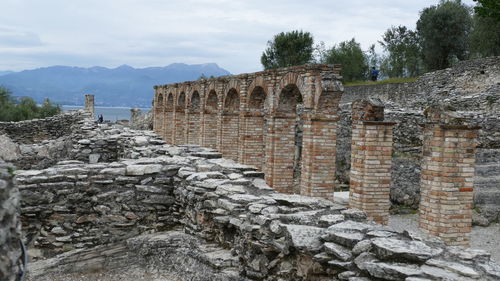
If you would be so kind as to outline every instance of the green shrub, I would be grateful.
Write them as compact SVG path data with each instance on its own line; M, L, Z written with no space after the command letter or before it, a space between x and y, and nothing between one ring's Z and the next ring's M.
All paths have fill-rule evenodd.
M17 121L28 120L38 118L44 118L48 117L53 116L60 113L61 109L60 105L56 105L51 103L49 99L46 99L43 104L44 105L38 106L32 98L28 97L24 97L17 103L12 99L10 90L4 87L0 86L0 121Z

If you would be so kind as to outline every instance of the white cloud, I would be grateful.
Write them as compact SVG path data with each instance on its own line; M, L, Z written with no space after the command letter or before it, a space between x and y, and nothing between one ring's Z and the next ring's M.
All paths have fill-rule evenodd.
M88 66L99 65L111 67L123 64L128 64L138 67L166 65L174 62L197 63L215 62L234 73L260 71L260 55L273 35L282 31L300 29L311 32L315 37L316 42L323 41L329 46L354 37L365 48L379 40L386 29L393 25L405 25L413 29L421 9L436 4L438 0L407 1L389 0L368 1L364 0L339 1L315 0L255 0L251 1L237 0L115 0L1 0L2 17L0 23L0 70L10 69L17 70L60 64L67 65ZM466 0L466 4L473 5L472 0Z

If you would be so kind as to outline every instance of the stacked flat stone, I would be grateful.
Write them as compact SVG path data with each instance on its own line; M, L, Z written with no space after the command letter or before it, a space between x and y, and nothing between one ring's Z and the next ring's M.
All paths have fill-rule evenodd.
M17 187L13 185L11 173L15 167L0 160L0 280L11 281L18 280L19 275L22 268L21 228L21 222L19 216L19 208L20 202L19 191Z
M55 139L69 135L75 130L75 125L89 116L88 114L81 110L79 111L72 111L63 113L55 116L42 119L37 119L15 122L0 122L0 134L5 134L15 142L21 144L30 144L46 140Z

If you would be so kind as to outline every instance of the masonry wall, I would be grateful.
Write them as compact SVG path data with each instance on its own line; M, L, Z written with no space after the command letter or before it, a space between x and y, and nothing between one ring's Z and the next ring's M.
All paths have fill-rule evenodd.
M19 217L20 199L19 191L18 187L14 186L12 179L13 166L0 160L0 235L0 280L11 281L17 280L21 270L27 271L22 265L21 230L21 222Z
M89 115L81 111L76 111L74 112L66 112L55 116L42 119L37 119L15 122L0 122L0 134L5 134L15 142L21 144L33 144L33 143L56 139L70 134L74 129L73 127Z

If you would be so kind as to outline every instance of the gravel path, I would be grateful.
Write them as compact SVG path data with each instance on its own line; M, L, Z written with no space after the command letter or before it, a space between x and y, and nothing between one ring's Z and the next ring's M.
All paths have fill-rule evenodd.
M474 226L472 230L471 241L471 248L473 248L485 250L491 253L491 257L497 262L500 262L500 223L494 223L487 227ZM395 229L401 231L406 230L420 232L418 228L418 214L410 214L408 215L391 215L389 221L389 225Z

